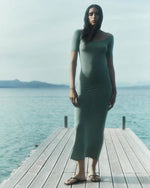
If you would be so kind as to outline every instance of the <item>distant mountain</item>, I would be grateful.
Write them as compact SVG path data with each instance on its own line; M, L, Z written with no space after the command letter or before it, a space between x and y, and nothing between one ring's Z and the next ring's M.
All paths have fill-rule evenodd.
M150 85L134 85L136 86L132 85L134 86L120 86L116 88L125 89L150 89Z
M116 84L118 88L150 88L150 81L141 82L143 81L134 83L124 82L117 82Z
M17 79L13 80L0 80L0 88L66 88L70 87L64 84L53 84L44 82L36 81L27 82L23 82Z
M38 81L24 82L17 79L13 80L0 80L0 88L69 88L69 85L61 84L54 84ZM117 84L117 88L124 89L150 89L150 84L148 85L139 85L123 84Z

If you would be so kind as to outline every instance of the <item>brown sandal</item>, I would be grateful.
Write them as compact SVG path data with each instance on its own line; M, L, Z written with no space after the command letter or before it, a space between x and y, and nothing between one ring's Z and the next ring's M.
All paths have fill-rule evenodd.
M83 180L76 177L71 177L71 178L67 180L70 180L75 179L75 181L67 183L65 181L64 184L69 185L70 185L81 182L85 182L87 180L85 179Z

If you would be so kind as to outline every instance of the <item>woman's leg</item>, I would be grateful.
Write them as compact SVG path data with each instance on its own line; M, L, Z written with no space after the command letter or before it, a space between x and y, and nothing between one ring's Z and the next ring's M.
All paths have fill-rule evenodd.
M96 170L95 172L97 161L98 163L98 160L94 158L92 158L92 161L89 174L87 175L96 175ZM93 176L91 177L93 181L96 181L100 180L100 177L98 176Z
M85 177L85 160L84 159L82 160L77 161L78 170L77 171L77 175L83 175L81 176Z
M76 177L82 180L86 179L85 178L85 160L84 159L82 160L77 161L77 165L78 167L77 172L74 177ZM72 183L77 180L74 179L69 179L65 182L68 183Z

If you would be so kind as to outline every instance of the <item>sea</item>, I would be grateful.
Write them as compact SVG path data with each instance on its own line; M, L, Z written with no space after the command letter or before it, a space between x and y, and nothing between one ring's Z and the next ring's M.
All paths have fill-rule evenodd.
M58 89L46 88L43 89L39 88L1 88L0 91L0 183L5 179L7 179L13 170L17 168L21 162L27 158L31 151L36 149L36 145L40 144L41 142L54 132L57 127L64 127L64 116L68 116L68 126L73 128L74 124L74 107L71 102L69 98L69 88L56 88ZM150 89L146 88L127 88L118 88L116 102L114 106L108 113L106 123L106 127L122 128L122 116L126 116L126 127L130 128L144 143L150 150Z

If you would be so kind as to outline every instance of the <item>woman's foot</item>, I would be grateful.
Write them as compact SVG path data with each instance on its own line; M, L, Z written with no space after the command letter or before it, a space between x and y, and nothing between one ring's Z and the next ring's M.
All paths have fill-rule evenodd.
M88 176L90 180L90 181L95 182L99 182L101 180L99 175L97 174L96 174L95 170L91 168L89 174L88 172Z
M69 185L79 182L86 181L86 179L85 174L76 174L76 175L68 179L65 183L65 184Z
M88 176L90 180L90 181L95 182L100 182L101 180L99 175L97 174L89 174Z

